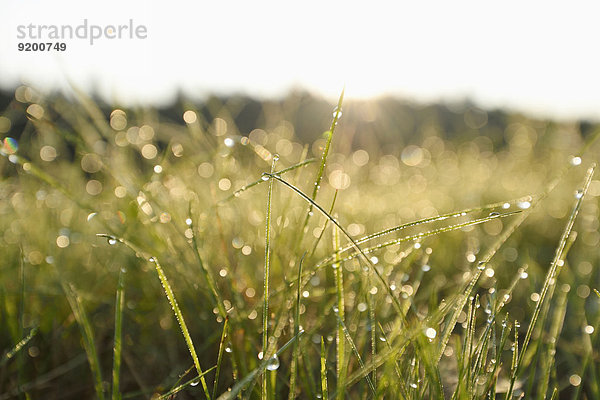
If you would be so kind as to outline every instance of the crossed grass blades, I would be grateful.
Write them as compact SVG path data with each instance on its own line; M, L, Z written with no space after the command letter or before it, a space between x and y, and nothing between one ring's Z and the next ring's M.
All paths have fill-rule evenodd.
M426 167L437 167L440 175L456 141L425 137L404 160L371 148L372 160L346 144L342 92L327 131L310 146L296 142L290 123L246 133L237 131L234 105L212 102L206 114L185 104L184 124L166 119L152 110L133 111L113 110L108 118L99 106L81 94L77 103L58 98L37 97L31 105L15 100L3 114L16 126L24 127L17 140L4 140L1 184L3 249L7 261L1 281L4 354L0 361L1 399L23 396L53 398L262 398L377 398L430 399L600 398L597 345L600 320L597 291L598 181L594 179L595 134L562 148L552 145L552 130L537 134L534 144L528 120L519 121L524 132L512 131L507 152L478 153L480 164L495 162L478 185L463 184L488 202L469 207L467 188L445 186ZM401 208L404 216L425 199L430 209L435 195L466 207L450 212L429 211L398 220L392 215ZM518 186L519 177L502 170L527 165L546 178L537 186ZM476 138L463 144L454 155L461 177L474 167L464 149L486 141ZM415 190L381 193L390 167ZM505 181L505 196L488 195L489 182ZM265 110L265 119L275 121L286 113ZM431 193L415 186L428 176ZM336 145L350 150L336 153Z

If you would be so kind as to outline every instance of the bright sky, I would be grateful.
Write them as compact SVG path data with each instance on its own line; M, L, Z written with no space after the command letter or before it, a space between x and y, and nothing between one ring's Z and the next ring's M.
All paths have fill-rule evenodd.
M158 1L129 0L92 2L71 0L1 0L0 5L0 85L7 88L23 82L45 90L69 87L69 82L86 90L97 90L109 101L125 103L161 103L172 99L178 89L191 96L202 96L210 92L243 93L254 96L276 96L293 87L302 87L335 99L344 86L349 97L362 98L385 94L393 94L423 101L472 99L484 106L504 106L544 116L600 118L600 60L598 24L600 6L593 2L455 0L449 1L285 1L281 0L225 1L164 0ZM65 52L18 52L17 44L41 40L16 38L18 25L82 25L85 18L89 25L107 26L133 23L147 27L147 39L98 39L92 46L87 39L43 40L68 44Z

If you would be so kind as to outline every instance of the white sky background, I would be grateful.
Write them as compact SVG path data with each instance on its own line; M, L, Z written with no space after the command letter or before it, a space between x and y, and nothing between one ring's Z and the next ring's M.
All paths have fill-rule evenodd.
M486 107L506 107L538 115L559 118L578 117L600 119L600 7L596 2L496 1L481 0L368 2L288 1L200 1L186 0L152 1L129 0L93 2L69 0L0 0L0 86L8 88L23 82L45 90L60 88L67 90L70 82L86 90L98 90L107 101L129 104L169 102L179 88L189 96L200 97L209 93L243 93L253 96L278 96L293 87L302 87L335 100L345 84L347 96L357 98L391 94L423 101L471 99ZM24 53L18 52L17 25L81 25L85 17L90 25L127 24L130 18L148 28L148 38L144 40L99 40L91 47L85 39L66 40L67 52Z

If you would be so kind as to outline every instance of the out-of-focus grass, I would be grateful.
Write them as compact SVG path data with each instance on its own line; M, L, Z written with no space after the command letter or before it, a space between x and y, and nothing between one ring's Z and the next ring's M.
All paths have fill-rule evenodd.
M598 268L600 179L585 172L597 160L596 125L544 121L467 106L415 106L388 99L370 102L345 102L343 117L324 101L296 94L278 102L212 98L197 108L185 101L168 110L106 108L86 99L43 98L30 88L20 87L0 118L3 143L0 189L0 308L1 326L0 399L16 397L25 392L36 398L85 398L112 393L113 398L203 397L342 398L551 398L598 398L598 359L599 297L592 292L600 287ZM147 259L148 254L161 260L161 280ZM123 238L134 251L113 238ZM273 155L280 158L272 171ZM268 282L268 304L263 294Z

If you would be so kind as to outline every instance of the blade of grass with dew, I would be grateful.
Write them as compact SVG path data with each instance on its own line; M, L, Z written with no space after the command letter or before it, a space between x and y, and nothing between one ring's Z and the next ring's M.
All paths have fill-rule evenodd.
M221 337L219 345L219 348L217 360L215 376L213 385L212 398L216 398L218 385L219 381L221 366L223 357L223 353L225 348L225 342L227 335L229 320L226 316L224 323Z
M314 253L318 245L321 240L326 229L329 221L330 220L326 219L315 242L310 253L311 257ZM331 206L329 212L331 214L333 214L333 211L337 197L339 191L336 189L334 193L334 195ZM335 252L337 252L340 246L339 245L333 248L337 251Z
M380 282L386 289L391 298L397 313L404 319L400 303L379 271L377 270L372 262L345 229L328 213L318 204L299 189L276 175L266 174L277 180L287 187L295 192L303 199L309 203L333 223L344 235L344 236L354 244L358 253L362 255L363 259L376 274Z
M459 224L449 226L418 234L401 238L375 246L364 249L362 249L362 253L369 254L377 250L394 245L399 243L415 241L423 238L461 229L467 227L477 225L498 218L508 217L522 213L522 211L514 211L514 212L491 216ZM319 269L335 264L336 252L318 262L314 268L304 273L302 277L310 279ZM291 287L296 281L292 280L272 291L272 295L278 294L284 292L286 288ZM339 260L341 263L362 256L361 252L355 252L346 257ZM295 188L294 190L297 194L299 189ZM333 219L330 215L328 217L329 220ZM309 201L306 197L302 198ZM327 215L327 213L322 211Z
M444 221L449 219L463 217L478 212L484 212L502 207L506 204L513 205L527 198L528 200L531 196L515 200L492 203L478 207L474 207L452 212L422 219L399 225L370 234L356 240L357 244L362 244L368 241L399 231L418 226L435 222ZM352 248L352 246L345 247L340 251L346 251Z
M20 245L19 252L19 305L17 322L18 320L18 337L20 338L24 337L25 319L24 321L25 311L25 284L26 286L25 277L25 272L23 248ZM25 353L23 352L18 352L16 356L17 370L17 381L19 386L22 386L24 377Z
M265 182L263 179L259 179L251 183L243 186L236 190L229 196L219 201L217 204L221 205L228 201L241 195L241 193L255 186ZM286 168L273 172L274 174L278 175L282 175L288 172L315 162L315 158L310 158Z
M342 327L345 336L349 344L359 363L361 370L366 373L365 378L371 391L373 395L376 395L376 391L372 381L369 376L370 370L367 369L353 340L346 326L339 316L338 312L334 312L339 323Z
M321 335L320 342L320 350L321 348L320 357L320 365L321 387L321 395L322 400L328 400L327 376L326 355L324 340Z
M221 297L217 289L214 279L204 264L199 249L194 228L194 221L191 214L191 203L188 210L188 217L185 223L189 226L191 233L193 252L204 280L208 286L214 302L214 306L218 309L219 313L222 318L226 318L227 314Z
M201 378L203 389L207 399L211 398L196 351L180 308L176 300L174 293L162 268L156 256L150 256L129 241L123 238L119 238L112 235L104 234L96 234L100 237L105 237L121 243L133 250L138 258L142 258L148 262L153 263L158 276L168 301L178 322L188 349L193 360L198 374Z
M259 366L252 371L224 393L217 398L217 400L232 400L243 390L250 385L266 370L270 360L263 359L259 364ZM304 331L300 331L299 334L293 337L276 351L274 355L278 357L291 345L296 341L303 335Z
M440 324L449 311L453 309L454 311L451 321L454 325L458 319L458 315L466 303L464 292L471 292L478 278L478 276L470 280L466 288L457 295L449 299L443 306L424 322L408 329L403 332L399 339L389 350L379 353L375 359L370 362L378 366L391 359L397 358L407 348L408 344L418 336L422 334L423 324ZM504 243L510 235L523 220L516 220L512 225L507 228L502 236L497 239L488 252L486 257L491 258L496 252L502 243ZM351 374L348 378L348 384L351 385L357 381L365 377L365 372L361 370ZM444 349L451 335L447 334L446 338L442 338L444 346L439 346ZM520 215L523 219L528 214L524 213ZM393 338L387 342L394 342ZM393 331L397 331L396 327Z
M38 332L38 327L33 327L26 336L22 339L10 350L5 353L0 360L0 367L4 366L9 361L26 346L29 342Z
M197 385L200 379L217 368L217 366L214 366L204 371L202 375L197 376L182 384L175 387L168 392L163 394L156 399L161 400L174 399L176 394L180 392L186 388L192 386Z
M273 180L268 178L269 182L267 196L265 230L265 252L263 290L263 322L262 326L263 330L262 334L263 338L262 343L262 348L263 360L267 359L268 336L269 304L269 292L270 258L270 236L271 228L270 223L271 219L271 215ZM267 400L267 374L263 374L262 377L261 400ZM273 157L271 168L271 174L275 169L275 165L279 158Z
M373 359L377 353L376 344L376 323L377 323L374 304L375 300L375 295L367 291L366 296L367 302L368 320L370 336L370 341L371 359ZM376 381L377 369L374 365L371 372L371 379L377 392L377 379ZM366 279L370 280L369 278Z
M115 301L115 322L113 346L113 359L112 382L112 400L121 400L120 385L121 353L122 351L122 332L123 316L124 298L125 282L126 268L121 268L119 274L118 283Z
M480 371L484 364L486 358L487 352L485 349L491 336L495 321L499 313L506 304L513 292L516 286L524 277L523 275L527 269L525 265L524 267L518 269L516 274L511 283L501 298L498 299L493 308L488 308L487 312L489 311L486 327L478 340L479 345L476 352L477 358L475 361L476 371L475 375L478 376ZM475 381L471 383L473 386L477 383Z
M533 330L531 342L526 354L524 356L524 362L531 366L538 365L539 360L542 355L542 351L538 350L544 348L547 338L547 334L545 331L545 327L551 305L551 300L553 297L556 286L556 278L554 283L550 285L546 296L549 300L543 305L538 318L537 327ZM559 276L562 269L562 266L565 262L570 249L577 237L577 232L571 231L568 237L556 270L555 276ZM536 376L538 368L530 368L529 378L525 380L529 381L525 394L529 398L533 390L533 381L537 381Z
M293 345L293 351L290 369L290 388L288 398L289 400L293 400L296 395L296 383L298 363L299 351L298 352L299 344L296 340ZM300 332L300 326L299 322L300 318L301 290L300 282L301 283L300 278L302 274L302 266L303 262L306 252L305 252L301 258L299 262L298 271L297 288L297 292L295 308L294 325L294 336L298 336Z
M186 344L193 360L204 391L207 399L211 399L201 365L194 346L182 313L179 307L173 291L163 270L157 258L152 256L148 261L154 263L156 271L158 275L168 300L172 308L184 337Z
M439 350L436 358L439 363L444 352L449 339L455 327L461 313L469 298L485 267L491 260L500 248L523 222L530 213L521 213L496 240L483 256L475 268L474 273L464 290L459 292L458 298L454 310L441 338Z
M342 114L342 106L345 90L342 90L337 106L334 112L333 120L328 135L318 172L313 186L313 190L310 199L315 201L317 196L325 169L325 167L333 136L335 129ZM310 203L301 230L299 243L302 242L307 229L309 220L312 214L313 205Z
M547 341L548 345L544 352L540 351L542 359L539 369L540 378L536 380L537 382L537 399L542 400L546 399L551 375L553 369L555 365L555 360L553 355L556 351L556 346L562 329L567 307L567 291L561 291L557 301L556 309L554 313L554 317L551 324ZM529 394L528 398L530 398L532 391L532 389L528 387L527 392ZM585 359L583 364L585 365Z
M419 398L425 398L427 392L430 399L444 400L444 391L440 371L438 366L435 362L435 347L433 344L429 345L433 340L433 338L425 338L425 335L419 335L413 343L416 355L421 361L423 374L421 379L422 383L419 392Z
M496 392L497 384L497 379L499 372L500 374L501 356L503 351L507 340L510 334L510 328L508 324L506 316L501 325L502 329L500 337L500 343L496 348L496 352L494 358L493 367L488 380L486 387L485 393L489 393L491 396L495 396Z
M584 182L583 188L577 192L576 201L570 216L564 229L552 262L547 274L541 291L539 300L536 305L522 345L522 349L516 366L510 380L510 384L506 399L509 399L514 388L514 384L520 372L520 368L522 364L524 355L527 350L529 343L539 315L553 281L556 279L556 272L559 267L559 260L561 260L569 236L573 228L577 216L581 207L583 200L591 182L596 167L594 163L588 170Z
M475 311L475 305L478 301L478 295L474 299L473 297L469 303L467 318L467 325L465 339L463 346L465 352L461 369L459 372L459 384L456 391L457 395L456 398L461 398L461 389L464 388L467 398L471 398L469 383L471 376L471 359L472 355L476 316Z
M345 362L345 340L342 326L339 322L336 332L336 371L337 399L340 400L343 398L345 391L345 377L347 369L347 366ZM339 262L333 264L334 272L334 276L336 283L337 308L339 318L343 323L345 320L345 307L343 281L343 265ZM340 245L339 230L334 226L332 230L333 236L333 244L336 255ZM338 256L336 261L340 261Z
M509 217L522 213L522 211L514 211L511 212L495 215L468 221L462 223L446 226L412 235L403 237L362 249L362 253L369 254L380 249L401 243L421 240L425 238L443 233L449 232L484 223L495 219ZM324 259L317 264L318 268L324 265L331 265L331 263L335 254ZM361 252L355 251L341 260L346 261L360 256ZM348 246L341 249L340 253L352 249L352 246Z
M395 383L397 383L400 393L400 398L408 399L407 389L402 379L399 366L398 364L398 360L393 360L393 366L395 374L397 379L391 380ZM388 350L391 350L391 346L383 328L380 323L378 323L379 329L384 340L385 345L387 346Z
M598 349L598 329L600 329L600 314L598 314L595 324L593 326L593 331L591 335L589 333L585 332L583 336L583 342L585 351L585 355L581 364L580 370L578 374L582 379L582 383L575 388L572 399L579 399L582 388L585 384L588 390L585 392L590 394L589 398L599 398L600 392L598 385L597 374L594 363L595 349ZM591 370L589 373L589 379L585 379L588 372L588 366ZM587 321L584 320L583 325L587 327Z
M308 349L306 346L300 349L303 363L302 364L304 368L300 368L300 375L303 381L304 386L308 392L307 395L308 398L316 398L316 397L320 391L317 387L312 371L313 371L313 365L307 351Z
M511 376L516 376L518 371L519 349L518 333L518 329L520 325L518 321L515 320L514 325L515 329L514 334L513 344L511 346L512 355L510 372ZM507 390L505 399L507 400L513 397L514 385L514 381L515 380L511 379L510 385L508 390Z
M104 400L105 396L104 395L103 382L100 365L96 350L92 327L84 308L79 297L71 285L62 281L61 284L76 320L79 326L83 339L84 350L85 350L94 381L94 385L97 397L101 400Z

